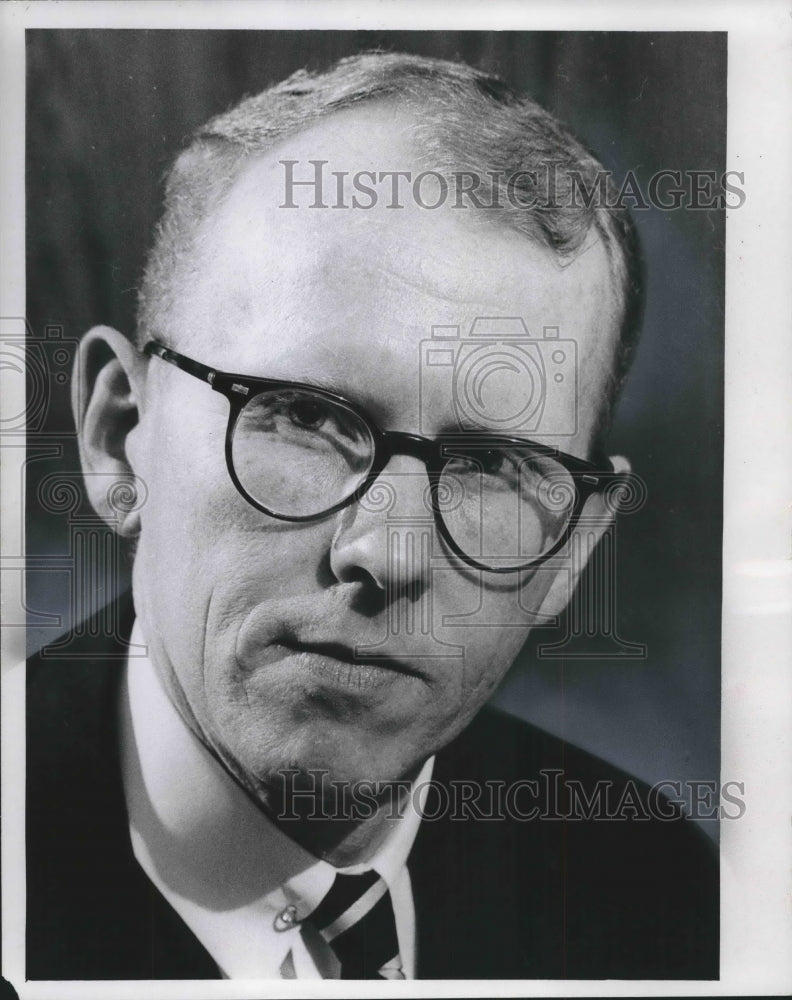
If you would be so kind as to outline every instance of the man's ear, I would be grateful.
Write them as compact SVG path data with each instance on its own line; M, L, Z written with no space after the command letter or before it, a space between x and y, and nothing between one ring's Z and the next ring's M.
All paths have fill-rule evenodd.
M101 325L92 329L85 335L78 350L72 384L72 405L78 440L80 456L88 497L95 510L112 528L124 537L134 537L139 531L139 504L134 502L139 483L127 456L127 438L138 422L145 368L143 359L132 343L119 332ZM113 502L120 497L123 503Z
M616 511L614 504L601 494L594 494L587 501L579 522L563 551L569 555L566 564L556 572L540 609L540 615L554 618L562 613L570 601L583 571L596 545L613 523ZM626 475L631 471L629 460L621 456L612 456L610 460L615 472Z

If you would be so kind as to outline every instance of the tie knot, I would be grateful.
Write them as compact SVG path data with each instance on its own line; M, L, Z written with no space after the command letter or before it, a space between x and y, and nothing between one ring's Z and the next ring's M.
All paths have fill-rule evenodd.
M337 874L330 891L307 919L333 950L341 963L341 979L403 978L393 908L387 885L374 870L358 875Z

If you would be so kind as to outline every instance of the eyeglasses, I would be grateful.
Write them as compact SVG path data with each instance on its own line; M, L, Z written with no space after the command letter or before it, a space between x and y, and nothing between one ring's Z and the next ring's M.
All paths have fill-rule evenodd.
M587 499L621 477L606 459L596 465L532 441L481 432L470 432L434 438L380 429L361 407L335 393L304 383L221 372L202 364L151 340L142 352L163 360L205 382L228 399L230 406L225 442L225 458L231 480L248 503L268 516L287 522L315 522L362 500L395 455L413 456L425 464L428 482L425 500L441 538L451 552L473 568L495 573L517 572L537 566L562 548L574 529Z

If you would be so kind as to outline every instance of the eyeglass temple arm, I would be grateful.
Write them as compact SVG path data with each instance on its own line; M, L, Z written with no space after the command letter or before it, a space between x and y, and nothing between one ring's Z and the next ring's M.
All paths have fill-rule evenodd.
M216 370L169 349L154 341L149 341L144 346L143 353L148 356L156 356L182 370L212 385L217 374Z

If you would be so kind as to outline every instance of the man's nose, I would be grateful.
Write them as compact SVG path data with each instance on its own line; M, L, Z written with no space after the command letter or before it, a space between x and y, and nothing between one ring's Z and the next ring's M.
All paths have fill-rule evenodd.
M392 597L401 594L419 596L427 580L435 530L430 497L429 481L424 464L417 459L406 456L395 456L362 499L340 513L338 526L334 535L330 555L331 569L338 580L345 582L368 579Z

